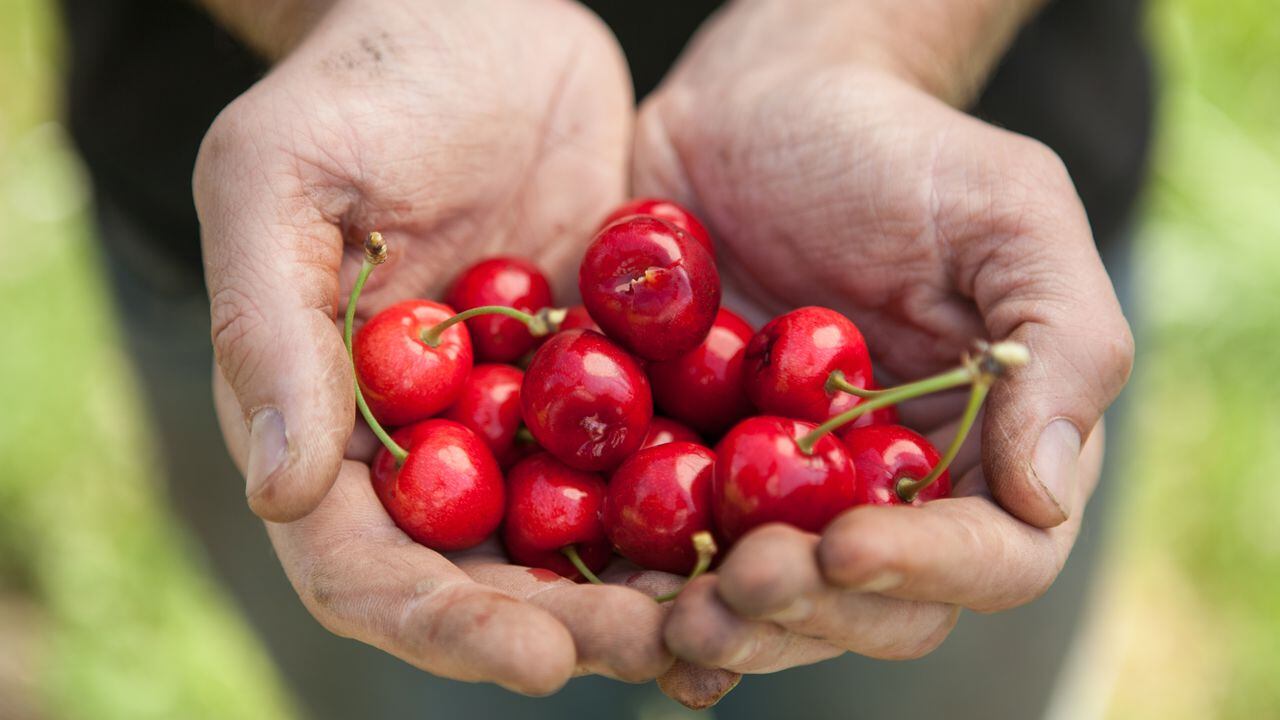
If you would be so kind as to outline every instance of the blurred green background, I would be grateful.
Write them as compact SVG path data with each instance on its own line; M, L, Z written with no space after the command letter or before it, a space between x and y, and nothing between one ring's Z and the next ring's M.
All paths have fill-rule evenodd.
M1161 64L1161 113L1154 173L1141 222L1135 266L1140 310L1139 361L1131 390L1132 422L1110 481L1123 485L1113 509L1122 518L1086 630L1053 710L1055 718L1259 718L1280 716L1280 447L1280 107L1280 35L1273 0L1158 0L1151 3L1149 30ZM58 118L59 43L52 3L35 0L0 0L0 329L0 632L0 718L275 718L295 715L278 676L224 594L211 582L199 551L171 518L136 389L110 313L88 220L84 179Z

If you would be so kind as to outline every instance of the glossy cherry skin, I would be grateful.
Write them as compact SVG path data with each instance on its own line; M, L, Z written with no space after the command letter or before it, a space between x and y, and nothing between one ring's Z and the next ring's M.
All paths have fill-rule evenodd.
M510 559L517 564L550 570L570 579L580 579L579 573L560 550L572 544L588 568L597 573L609 562L611 552L602 521L602 510L606 494L606 485L599 475L570 468L547 453L538 453L520 461L507 474L507 500L503 539Z
M825 385L832 370L843 370L849 383L865 388L873 380L870 356L863 335L850 320L830 309L812 306L799 308L773 319L750 340L745 353L745 386L748 397L761 412L820 423L858 403L858 397L842 392L827 393Z
M712 256L695 241L663 220L648 216L638 216L616 222L601 231L588 248L579 269L579 287L584 303L590 314L610 338L635 355L651 360L671 359L691 350L703 341L715 320L721 297L721 284Z
M678 422L664 417L656 416L651 419L648 432L641 446L641 450L673 442L701 443L702 439L694 431Z
M743 421L729 431L717 446L712 491L712 508L716 525L727 542L732 543L753 528L771 522L783 522L809 532L820 532L836 516L853 505L857 478L842 444L829 433L818 441L811 456L803 454L795 442L816 427L813 423L773 416L758 416Z
M603 515L605 530L616 551L641 567L678 574L689 574L698 559L692 540L694 533L712 529L711 488L715 454L703 445L689 442L674 442L642 450L631 456L611 475Z
M659 218L687 233L704 247L714 260L715 250L711 236L703 224L687 209L673 201L655 198L636 198L616 208L601 224L601 229L620 220L638 215L647 215Z
M602 330L596 322L591 317L585 306L580 305L569 307L565 317L562 321L559 328L560 331L565 331L573 329L588 329L603 334Z
M753 408L744 388L744 366L746 346L753 336L753 330L741 317L721 307L709 333L700 345L682 356L666 361L652 363L647 367L657 409L709 436L719 434L750 414Z
M849 457L856 470L855 503L860 504L893 505L905 504L896 491L898 480L904 477L919 479L926 477L940 460L940 454L927 439L910 429L900 425L871 425L853 430L844 440ZM911 504L919 506L928 501L951 496L951 483L949 471L944 471L933 483L919 493Z
M581 470L594 471L610 470L639 448L645 438L653 414L651 393L647 378L635 359L603 336L590 330L571 330L555 334L535 353L526 372L521 391L522 412L525 423L539 444L564 463Z
M416 542L441 552L460 550L477 545L496 530L503 517L505 488L498 464L483 441L463 425L449 420L431 419L396 431L391 436L410 453L399 469L394 458L384 447L378 451L371 468L372 484L385 509L398 526Z
M406 425L438 414L456 400L473 365L472 345L466 328L458 324L444 331L437 347L429 347L421 339L421 333L456 314L450 306L426 300L406 300L391 306L375 315L356 332L352 341L355 371L366 401L374 415L384 425Z
M496 257L479 262L464 270L454 281L446 297L446 302L459 311L481 306L495 305L515 308L528 313L533 313L552 304L552 293L547 279L535 266L521 259L508 257ZM471 337L477 361L506 363L515 361L534 347L538 342L518 320L497 315L475 317L466 321Z
M522 423L519 395L524 373L514 366L498 364L478 364L473 367L457 400L445 411L444 416L466 426L484 440L502 467L508 467L521 457L522 448L516 447L516 435Z

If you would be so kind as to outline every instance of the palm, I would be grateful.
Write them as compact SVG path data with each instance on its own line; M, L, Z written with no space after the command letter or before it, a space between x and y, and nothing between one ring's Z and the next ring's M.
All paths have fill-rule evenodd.
M723 248L721 263L732 303L761 319L800 305L815 304L839 309L855 320L866 335L883 381L916 378L954 364L969 342L990 333L975 303L975 286L959 246L977 233L992 232L1016 214L1019 197L1007 197L1008 208L982 201L996 198L972 196L963 185L993 171L982 153L1002 134L880 74L842 72L837 75L805 74L774 85L767 94L748 87L696 107L699 114L714 106L716 117L691 122L687 107L660 96L641 121L667 125L660 133L642 129L640 137L670 137L681 169L674 174L643 155L647 148L656 159L673 155L642 146L637 149L637 188L642 193L683 193L706 215ZM930 427L945 419L936 415L925 420Z
M624 196L632 111L626 71L615 43L601 26L573 4L484 0L424 10L399 4L384 6L376 22L396 24L394 36L380 29L362 8L339 8L282 64L225 112L206 139L196 176L197 204L201 212L219 366L214 382L225 437L242 467L254 473L253 419L262 405L281 408L294 458L286 474L249 498L257 511L277 521L267 526L283 565L309 610L331 630L378 646L437 674L468 680L491 680L525 692L549 693L576 672L596 672L637 682L661 674L673 662L660 637L664 610L636 588L665 592L679 579L651 574L623 575L627 585L600 588L545 578L508 564L493 545L446 557L411 542L386 515L370 487L368 465L375 447L360 427L348 445L352 419L351 371L335 321L358 269L362 236L376 228L391 244L390 261L372 277L357 311L362 319L403 298L436 296L455 270L484 255L508 253L531 257L561 282L601 215Z

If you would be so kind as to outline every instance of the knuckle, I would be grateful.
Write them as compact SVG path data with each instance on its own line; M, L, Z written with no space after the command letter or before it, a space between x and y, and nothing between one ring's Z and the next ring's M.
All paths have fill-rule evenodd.
M915 642L904 647L899 656L891 659L908 660L920 659L932 653L940 647L954 629L958 621L960 610L957 606L948 610L934 627Z
M894 557L877 532L870 514L865 510L854 510L837 519L819 541L817 553L822 572L827 580L838 586L845 587L857 586L883 572L893 569Z
M265 324L265 317L250 295L242 290L235 284L226 284L215 290L210 299L211 337L216 359L232 386L236 386L246 373L251 371L249 346Z

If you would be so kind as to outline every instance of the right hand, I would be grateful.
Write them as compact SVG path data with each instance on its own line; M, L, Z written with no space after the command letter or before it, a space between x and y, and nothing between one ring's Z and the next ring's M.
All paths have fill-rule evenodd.
M448 558L410 541L387 516L370 486L368 463L374 451L367 432L354 440L353 374L336 320L360 263L363 235L377 228L392 244L391 260L372 278L360 306L361 319L404 297L432 296L456 269L482 256L503 252L536 258L555 282L571 267L599 218L623 196L633 108L622 53L604 26L574 3L557 0L426 1L340 0L284 60L218 117L204 140L195 170L194 193L201 224L216 359L215 392L224 438L247 480L248 503L263 520L285 570L308 610L330 631L372 644L435 674L463 680L490 681L529 695L551 693L580 671L640 682L664 674L673 662L661 639L662 608L635 588L540 581L487 547ZM706 688L705 681L667 677L664 688ZM670 586L676 580L645 573L632 582Z

